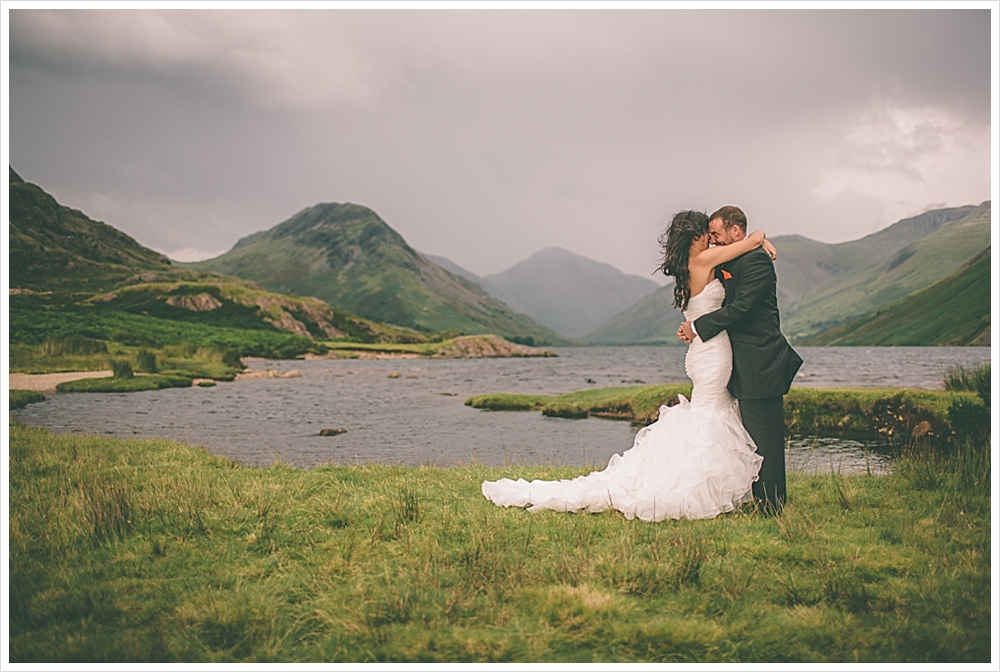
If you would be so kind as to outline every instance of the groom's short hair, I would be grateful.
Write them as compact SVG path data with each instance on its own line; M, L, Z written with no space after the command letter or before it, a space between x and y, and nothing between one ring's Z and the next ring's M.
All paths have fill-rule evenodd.
M720 218L726 230L730 230L734 226L738 226L745 234L747 230L747 220L743 211L739 208L735 206L724 206L713 213L709 218L710 222Z

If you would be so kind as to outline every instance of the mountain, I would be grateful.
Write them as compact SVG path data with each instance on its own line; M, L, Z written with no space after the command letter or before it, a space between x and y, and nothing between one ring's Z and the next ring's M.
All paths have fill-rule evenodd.
M591 343L603 345L638 345L681 344L676 335L677 329L683 319L683 313L673 307L673 284L671 283L642 298L631 306L582 336L583 340Z
M990 245L990 205L988 201L978 206L940 209L902 220L883 230L858 240L837 244L826 244L797 235L779 236L771 239L779 253L775 266L778 277L778 293L783 329L793 342L798 342L888 305L947 276ZM672 307L672 289L666 287L648 296L583 336L589 342L611 344L676 343L676 327L682 320L681 313Z
M779 258L776 267L779 277L778 293L779 305L783 315L792 315L809 302L811 293L827 285L837 277L850 276L861 270L871 268L889 259L896 253L948 224L971 214L977 208L970 206L939 209L901 220L884 229L860 239L837 244L826 244L797 235L778 236L771 239L779 251Z
M990 248L986 248L956 271L928 287L913 293L890 305L857 319L801 341L802 345L990 345L990 293L991 289Z
M283 295L264 290L255 283L230 276L175 267L166 257L141 245L125 233L63 205L38 186L24 181L13 169L9 170L10 219L9 223L10 335L11 343L38 343L50 336L84 335L90 338L181 342L195 331L209 341L226 330L224 341L283 343L286 334L307 339L345 339L363 341L425 341L428 335L413 330L376 323L330 307L318 299ZM237 335L240 330L275 333L274 337ZM312 347L302 340L292 343L300 352Z
M484 289L514 308L525 313L538 322L566 335L577 337L592 329L645 296L657 290L659 286L654 281L638 276L625 274L610 264L595 261L558 247L552 247L540 251L505 271L482 278Z
M81 212L61 205L50 195L36 185L26 182L10 167L9 172L9 242L10 286L16 288L51 288L56 285L71 284L75 287L97 290L109 286L141 271L163 271L171 268L171 262L164 256L141 245L128 235L104 223L93 221Z
M891 230L879 240L869 236L860 240L833 246L831 257L837 261L836 274L824 283L804 292L787 306L782 306L782 323L785 333L794 341L798 341L888 305L909 294L924 288L949 275L990 245L991 205L988 201L968 211L963 217L944 222L913 242L903 245L898 244L908 239L907 235L893 236ZM786 277L786 256L780 236L773 242L780 252L777 264L780 288L787 289L803 283L799 277Z
M569 344L570 340L520 314L490 295L474 283L441 268L410 247L402 237L369 208L353 204L326 203L307 208L274 227L241 239L229 252L209 260L185 265L191 268L217 272L252 280L271 291L317 297L336 307L372 320L424 331L458 330L470 334L495 333L515 341L551 345Z

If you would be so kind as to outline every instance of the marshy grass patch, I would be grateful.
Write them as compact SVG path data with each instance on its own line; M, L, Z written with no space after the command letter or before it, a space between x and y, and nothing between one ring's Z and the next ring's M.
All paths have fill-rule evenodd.
M192 379L185 376L169 375L145 375L141 376L121 377L115 376L104 378L86 378L59 383L55 388L60 392L74 392L115 393L145 391L177 387L191 387Z
M29 390L23 390L11 389L9 392L9 410L21 409L32 403L38 403L45 400L45 395L40 392Z

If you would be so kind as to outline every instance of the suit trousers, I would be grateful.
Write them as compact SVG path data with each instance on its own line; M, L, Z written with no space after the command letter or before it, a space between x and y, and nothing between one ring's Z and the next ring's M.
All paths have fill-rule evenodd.
M783 396L756 399L739 399L739 405L743 424L757 446L757 452L763 459L758 480L752 485L752 493L755 501L765 506L765 510L773 512L780 511L786 500L785 435Z

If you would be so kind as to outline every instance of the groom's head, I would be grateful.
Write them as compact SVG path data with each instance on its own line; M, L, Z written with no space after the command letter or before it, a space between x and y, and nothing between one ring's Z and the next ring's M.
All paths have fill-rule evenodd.
M716 245L728 245L742 240L746 237L747 227L746 216L740 208L733 206L724 206L713 213L710 217L709 225L710 241Z

